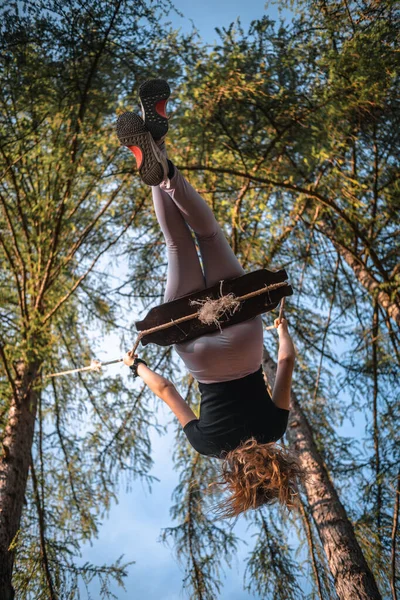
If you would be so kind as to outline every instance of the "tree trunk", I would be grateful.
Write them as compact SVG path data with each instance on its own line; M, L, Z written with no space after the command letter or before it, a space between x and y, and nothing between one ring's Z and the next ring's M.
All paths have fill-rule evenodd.
M367 271L351 254L350 252L345 249L339 244L335 244L339 252L346 262L354 272L358 280L361 284L371 295L375 296L377 301L387 312L390 317L400 326L400 308L399 304L392 300L389 294L382 290L375 291L379 289L380 285Z
M318 228L320 232L327 236L336 248L344 260L354 273L357 280L376 300L381 307L386 310L390 318L392 318L400 326L400 304L393 299L388 293L381 289L381 283L375 279L351 253L335 239L335 232L322 222Z
M291 411L288 435L291 446L297 451L303 471L308 476L304 486L313 518L328 561L329 567L333 577L336 591L340 600L382 600L376 583L363 555L355 535L353 527L339 498L314 441L312 430L305 415L300 407L295 394L291 393ZM268 352L264 349L263 368L271 387L275 379L276 365Z
M8 550L19 530L23 504L28 474L34 430L37 402L37 395L33 389L33 383L37 373L37 365L28 366L21 361L16 366L17 375L14 384L14 390L2 444L2 454L0 459L0 600L11 600L15 597L12 585L12 574L14 559L14 551Z

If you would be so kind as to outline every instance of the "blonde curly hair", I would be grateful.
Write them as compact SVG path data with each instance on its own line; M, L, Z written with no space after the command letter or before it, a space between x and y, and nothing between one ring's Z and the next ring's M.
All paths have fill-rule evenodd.
M230 497L222 501L212 508L219 518L228 518L235 517L249 509L255 509L263 505L278 502L290 509L298 507L298 484L305 479L297 458L292 451L274 442L264 444L260 443L254 438L250 438L233 450L226 453L223 458L221 478L209 486L222 485L231 493Z

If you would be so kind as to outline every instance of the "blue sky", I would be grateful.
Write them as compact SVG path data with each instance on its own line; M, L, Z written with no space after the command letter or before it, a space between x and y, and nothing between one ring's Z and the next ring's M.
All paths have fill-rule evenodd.
M178 482L178 474L172 470L173 427L169 426L167 435L161 437L153 432L151 436L154 464L151 474L161 480L154 483L152 493L139 481L133 482L129 490L121 489L118 503L113 506L100 531L98 539L83 548L82 563L86 561L99 564L115 561L122 553L127 561L133 560L137 563L130 567L125 592L120 588L112 588L119 600L143 599L150 600L181 600L190 596L182 591L183 571L176 562L171 550L158 542L161 529L173 525L169 515L172 492ZM271 6L266 12L263 0L203 0L199 2L178 0L173 4L184 14L185 19L171 14L169 18L174 26L185 31L191 30L193 21L204 42L212 43L217 37L214 28L228 25L239 16L245 28L255 19L267 14L273 19L279 20L278 6ZM232 568L228 570L221 597L231 600L249 600L256 597L243 591L244 560L253 542L245 519L239 520L234 533L251 544L247 547L242 543ZM105 360L110 358L110 347L118 348L118 339L105 339L97 358ZM160 424L171 422L171 414L160 400L156 414ZM97 585L91 585L91 595L95 600L99 597ZM117 372L124 367L116 366L111 368ZM286 11L281 14L289 19L290 14Z
M154 483L152 493L138 480L131 485L131 491L120 490L118 504L113 506L99 533L98 539L83 548L82 563L88 561L97 564L115 561L122 553L127 561L137 561L129 570L129 574L125 581L126 592L115 586L112 590L119 600L180 600L190 597L182 590L183 568L179 567L171 550L157 541L162 528L174 525L169 515L172 493L178 482L178 474L172 470L173 427L169 426L167 435L161 437L153 432L151 436L154 464L151 474L161 480ZM203 41L211 44L217 37L215 27L227 26L239 16L245 29L254 20L267 14L273 19L279 20L278 8L274 6L265 10L264 0L203 0L199 1L178 0L173 3L178 10L184 14L184 18L171 14L168 18L176 28L189 31L194 23ZM244 519L238 522L235 532L240 538L246 540L250 545L241 544L238 554L230 570L226 570L226 578L220 598L232 600L248 600L256 598L243 590L244 560L252 544L251 531L247 531L247 524ZM160 400L157 418L162 425L171 422L171 412ZM109 348L118 348L118 340L104 340L103 351L96 356L104 360L110 357ZM92 583L91 594L94 599L98 598L98 587ZM116 365L116 371L124 368Z
M280 21L279 2L265 8L265 1L259 0L203 0L199 1L189 0L172 0L174 5L179 11L185 15L185 18L171 17L173 24L184 31L191 30L192 22L205 42L211 43L218 38L214 28L227 26L238 17L240 17L242 25L246 29L252 20L261 18L262 16L267 15L274 20ZM283 19L290 20L291 13L285 9L280 12Z

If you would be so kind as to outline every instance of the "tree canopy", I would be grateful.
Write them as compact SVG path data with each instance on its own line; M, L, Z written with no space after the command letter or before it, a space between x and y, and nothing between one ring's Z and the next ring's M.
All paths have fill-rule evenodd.
M159 428L150 411L151 396L144 387L135 393L122 377L92 374L48 380L47 373L88 362L94 353L93 331L116 332L127 349L134 331L126 309L144 310L161 301L167 267L161 234L149 205L149 195L133 172L131 155L120 150L112 125L122 110L137 110L136 87L146 77L167 77L173 90L168 151L172 160L209 202L245 270L287 268L295 294L286 308L298 355L293 391L311 432L315 454L339 498L383 598L395 599L399 583L398 532L399 498L398 392L400 311L398 245L399 223L399 12L396 3L338 1L296 2L298 14L291 24L275 24L266 16L244 31L238 22L219 30L219 42L212 48L165 28L159 17L172 8L169 2L45 2L12 3L2 9L1 44L0 241L1 314L0 337L0 402L3 449L1 473L2 512L13 516L0 522L0 549L7 567L0 577L4 598L10 598L10 574L18 598L79 598L78 582L102 578L104 598L113 577L121 584L129 566L117 557L114 565L78 565L79 547L95 535L125 475L152 483L149 427ZM312 571L310 598L344 597L335 585L331 563L315 511L315 499L305 487L298 515L277 510L253 512L244 516L258 532L246 564L245 589L261 598L305 598L300 579ZM204 492L216 476L217 462L195 454L178 426L174 462L180 476L170 513L175 524L161 533L185 564L185 586L193 599L216 598L221 591L221 570L228 565L239 544L229 522L214 522L209 512L213 498ZM179 372L179 363L171 350L147 346L143 354L154 369L168 375ZM179 385L196 411L200 399L194 381L183 374ZM360 438L345 434L355 422L366 430ZM287 538L288 528L296 532L299 548L292 547ZM266 332L265 346L272 355L277 342ZM286 442L296 444L293 421Z

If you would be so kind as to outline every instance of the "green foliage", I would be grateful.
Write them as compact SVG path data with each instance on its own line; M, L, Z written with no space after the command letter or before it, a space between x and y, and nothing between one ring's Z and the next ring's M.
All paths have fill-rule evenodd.
M399 196L398 10L394 2L298 2L294 24L277 26L266 17L252 23L248 33L237 23L219 31L220 41L211 49L164 29L159 20L170 4L119 1L79 4L72 0L61 4L50 1L11 3L1 11L2 83L0 121L0 281L2 289L0 343L3 371L0 377L0 419L5 427L15 360L40 363L38 419L32 453L37 481L29 480L22 526L16 541L17 551L14 584L20 598L48 598L50 584L65 598L79 598L78 582L102 578L102 597L109 595L109 580L122 584L129 564L79 565L80 545L95 536L123 478L141 477L151 486L149 427L159 428L149 408L149 393L114 375L45 380L45 374L89 362L100 336L118 331L122 347L129 347L132 337L125 310L143 311L161 302L166 266L163 242L145 191L131 176L132 162L128 153L119 152L112 128L117 113L136 108L137 82L154 75L168 77L174 89L169 147L171 158L208 201L245 269L287 268L295 293L286 310L298 352L294 388L313 428L317 447L337 488L385 599L390 597L390 586L398 586L399 560L396 554L397 579L390 569L399 456L398 439L400 342L395 322L399 298L398 234ZM205 493L217 474L217 462L194 455L179 427L174 458L180 477L170 513L177 524L163 531L161 541L172 542L185 571L185 585L192 598L214 598L221 592L221 565L229 565L240 543L229 524L214 523L210 515L212 497ZM309 597L323 600L335 595L322 548L306 505L302 516L287 517L278 511L252 514L257 535L246 564L246 588L264 598L301 598L301 574L313 573ZM157 370L175 380L180 368L170 350L146 347L145 356ZM295 530L302 554L295 554L285 535ZM181 381L191 403L193 382ZM265 334L268 346L276 346L272 334ZM45 561L41 533L48 553Z
M218 459L211 460L201 456L192 449L185 437L182 429L178 431L177 447L174 453L174 460L176 468L180 469L180 481L173 494L173 504L170 510L171 517L179 523L175 526L166 528L162 531L160 540L165 543L172 542L178 559L185 569L184 587L188 589L191 599L212 600L221 592L221 584L220 573L223 561L230 567L232 556L237 550L238 539L231 531L232 527L223 523L217 525L210 514L211 505L216 494L210 495L208 485L217 474L218 464Z
M399 338L396 328L400 312L398 252L399 212L399 121L398 14L395 3L304 3L299 3L299 15L292 25L277 27L266 17L252 24L248 33L238 23L220 31L220 42L208 52L200 53L196 69L191 68L181 89L170 155L196 188L202 190L245 268L287 268L296 294L286 308L298 352L294 387L312 424L317 446L333 479L385 598L390 596L390 585L397 585L389 557L393 549L398 453L398 416ZM315 541L315 557L323 573L327 568L321 560L321 546ZM332 593L328 582L315 595ZM267 581L271 571L265 568L258 577ZM270 590L270 597L280 593L277 582ZM359 438L355 440L351 430L353 425ZM266 344L275 344L267 333Z
M254 547L247 562L245 575L246 589L261 598L274 598L274 600L294 600L304 598L304 592L298 582L299 566L293 556L293 552L285 539L287 534L279 527L279 522L274 519L276 511L271 511L267 514L260 510L255 515L253 521L258 530Z
M13 582L18 598L80 597L78 581L88 584L95 576L101 579L101 597L110 597L109 583L112 579L121 586L129 563L98 566L78 564L81 544L93 538L122 481L139 477L152 484L149 427L157 428L145 400L149 394L142 389L132 392L132 385L119 376L46 379L48 373L80 364L94 356L95 333L117 331L123 315L110 291L113 283L113 251L131 226L139 240L147 223L142 208L147 195L130 181L131 161L120 149L113 128L118 112L131 108L139 81L156 73L174 80L181 70L177 49L182 39L159 22L171 7L168 0L150 4L120 0L82 4L73 0L61 3L46 0L42 2L9 3L1 8L2 25L0 35L2 80L0 122L0 278L2 289L0 343L2 361L0 414L2 429L6 426L16 360L39 365L42 377L34 384L39 396L38 413L32 456L31 476L36 471L36 485L28 484L22 527L17 539L17 554Z

